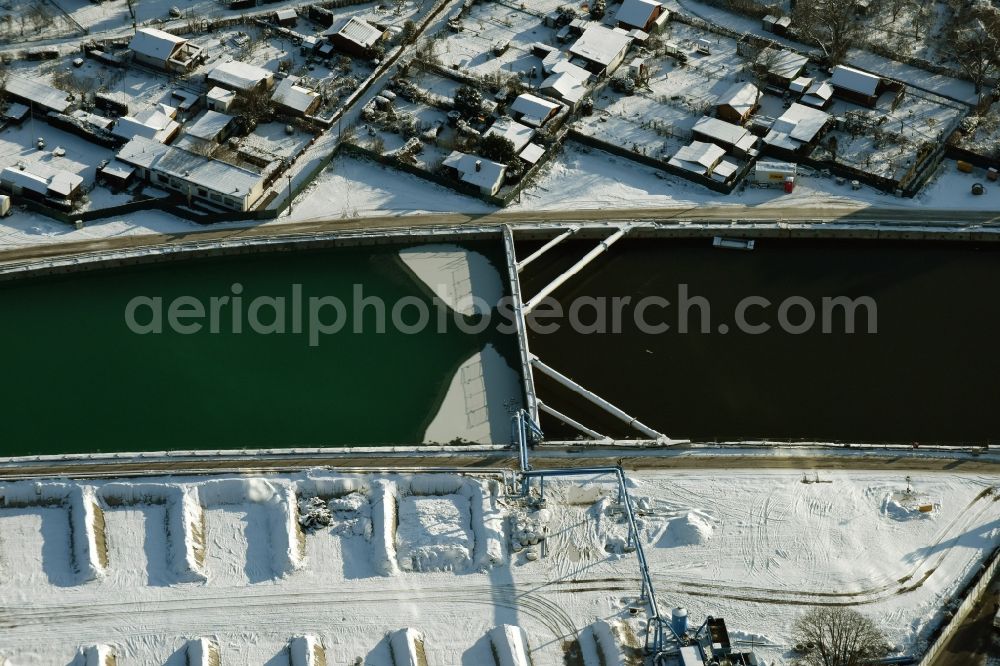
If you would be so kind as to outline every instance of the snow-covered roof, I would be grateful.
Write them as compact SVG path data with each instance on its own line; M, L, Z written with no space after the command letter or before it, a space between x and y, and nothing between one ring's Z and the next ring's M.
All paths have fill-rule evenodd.
M502 164L485 159L475 155L471 155L454 150L442 163L446 166L454 168L458 171L461 180L477 187L486 189L493 192L503 180L507 167Z
M126 116L118 119L111 131L115 135L125 139L130 139L136 136L140 136L162 142L170 138L180 126L162 109L146 109L132 116Z
M808 57L790 50L779 50L769 65L769 73L784 79L792 79L797 77L808 61Z
M753 148L756 142L756 136L743 127L713 117L703 116L693 125L693 131L726 145L730 145L738 148L745 152Z
M277 103L303 114L310 110L315 101L320 95L316 92L298 85L299 78L290 76L280 82L276 88L271 100Z
M657 8L661 6L661 3L654 0L624 0L621 6L615 16L615 21L634 27L644 29L651 19L654 12Z
M74 190L78 189L83 183L83 178L75 173L60 169L54 169L44 164L35 162L25 165L23 169L16 167L7 167L0 174L0 181L14 184L31 191L41 194L47 194L51 193L64 198L70 197Z
M522 114L522 119L525 124L535 127L540 127L549 118L551 114L559 110L561 105L541 98L535 95L529 93L525 93L518 96L510 107L511 111L517 113Z
M554 73L545 79L540 86L540 90L546 91L571 104L576 104L587 94L588 89L583 83L570 73L564 72L560 73Z
M534 143L528 143L525 147L519 154L520 157L531 164L536 164L544 154L545 151L543 147Z
M736 83L720 95L716 102L716 106L728 106L737 111L741 116L752 110L757 103L759 96L759 89L752 83L747 82L745 83Z
M835 87L858 93L865 96L873 96L876 92L881 81L881 77L856 69L838 64L833 70L831 80L832 85Z
M228 103L235 99L235 92L218 86L214 86L207 92L206 97L211 100L215 100Z
M228 126L233 119L233 116L221 113L211 110L206 110L203 115L185 128L186 134L208 141L215 140Z
M117 158L121 161L165 174L186 182L217 192L243 198L248 194L263 180L264 176L236 166L179 148L156 143L143 137L135 137L119 151Z
M515 152L520 152L530 141L534 136L535 130L528 126L515 121L510 118L505 117L497 120L489 129L486 133L487 136L492 135L498 135L503 136L513 143Z
M116 159L111 161L99 170L103 174L123 179L123 180L128 178L135 172L135 168Z
M214 68L208 75L208 81L242 91L252 89L262 81L270 80L273 76L272 72L257 66L238 61L231 61L221 64Z
M276 19L279 21L285 21L296 20L297 16L296 12L294 8L288 8L284 9L276 10Z
M584 68L577 65L568 60L563 59L555 63L551 68L550 74L568 74L579 80L580 82L585 83L589 81L591 77L591 73Z
M679 149L668 162L673 165L694 172L704 174L719 162L725 154L725 149L712 143L692 141L692 143Z
M607 28L600 25L590 25L571 47L570 52L587 60L607 67L628 48L632 40L628 34Z
M711 178L721 182L725 182L738 171L738 165L728 160L723 160L718 163L712 172Z
M832 85L828 82L816 82L811 85L805 93L801 100L804 103L813 106L822 107L833 96L834 90Z
M811 142L830 119L830 115L823 111L794 102L775 122L771 130L764 138L765 143L793 150L799 148L802 144Z
M325 35L331 35L335 34L364 48L371 48L380 41L383 35L382 31L369 23L363 19L356 17L352 17L339 26L332 27L323 33Z
M7 93L32 102L47 109L61 113L65 112L71 105L67 100L67 93L44 83L38 80L15 75L10 75L4 84L4 89Z
M164 31L153 28L143 28L138 30L129 44L129 48L134 52L150 58L167 61L176 49L176 48L189 40Z
M792 91L801 93L806 91L813 82L811 77L800 76L790 83L789 88Z
M3 114L5 118L18 120L26 117L30 110L28 106L17 102L10 104Z

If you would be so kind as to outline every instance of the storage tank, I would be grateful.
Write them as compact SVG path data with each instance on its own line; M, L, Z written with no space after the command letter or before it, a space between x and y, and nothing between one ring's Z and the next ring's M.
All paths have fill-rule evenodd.
M682 637L687 633L688 625L688 613L686 609L678 607L672 610L671 621L671 625L674 632L678 637Z

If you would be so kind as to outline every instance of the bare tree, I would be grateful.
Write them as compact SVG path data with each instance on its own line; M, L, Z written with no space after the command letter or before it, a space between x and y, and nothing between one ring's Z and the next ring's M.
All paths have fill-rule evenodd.
M819 607L811 610L797 620L794 630L794 640L805 648L806 653L803 662L809 666L863 666L888 654L888 647L883 635L868 617L852 609L841 607Z
M792 16L793 24L800 35L818 44L824 52L831 64L838 64L843 61L848 51L856 42L861 34L862 27L856 13L854 0L812 0L808 2L798 2Z
M958 63L965 74L975 86L975 93L981 94L984 84L1000 70L1000 9L984 3L977 3L968 10L957 15L951 27L946 50Z

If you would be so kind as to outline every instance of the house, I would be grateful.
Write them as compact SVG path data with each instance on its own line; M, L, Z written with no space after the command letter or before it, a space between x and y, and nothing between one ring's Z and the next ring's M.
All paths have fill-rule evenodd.
M520 153L529 143L535 134L535 130L530 127L505 117L497 120L493 124L486 132L484 136L497 135L503 136L512 142L515 153Z
M510 110L514 118L532 127L541 127L549 120L558 114L561 108L560 104L546 100L530 93L526 93L518 96L510 106Z
M185 134L207 143L220 143L228 138L235 125L235 117L211 110L207 110L196 120L185 127Z
M69 94L33 78L27 78L11 74L4 83L4 91L9 98L27 105L33 112L43 115L48 112L65 113L72 105L67 99Z
M722 93L716 101L716 114L720 119L737 124L743 124L759 108L760 90L754 85L748 82L735 84Z
M561 73L553 73L544 80L539 87L538 91L543 94L566 103L570 107L574 109L590 90L572 74L563 72Z
M281 81L276 87L271 99L279 111L296 116L314 115L322 102L319 93L299 85L300 77L289 76Z
M202 51L201 47L192 44L189 40L155 28L142 28L137 30L129 45L136 61L145 65L170 72L183 72L190 71L201 61Z
M276 11L273 18L274 23L283 27L293 27L296 25L298 17L294 8L289 8Z
M632 39L627 33L616 31L597 24L589 26L570 48L570 53L584 61L587 70L599 76L612 74L624 60Z
M239 211L248 211L263 196L265 179L263 175L177 147L169 146L141 137L135 137L118 152L117 159L136 168L138 174L153 185L181 193L191 202L197 201L203 204Z
M352 17L340 25L335 25L323 33L330 41L332 45L342 52L363 57L370 57L374 49L384 39L384 32L363 19L356 17Z
M443 162L443 166L461 181L478 188L481 193L489 195L495 195L503 184L507 169L506 165L494 162L475 155L470 155L454 150Z
M816 143L830 124L831 116L826 112L798 103L794 103L776 120L763 140L765 144L780 151L799 152L804 152Z
M827 107L831 101L834 91L833 86L828 82L813 82L804 93L799 102L816 108L823 109Z
M738 155L747 155L753 151L758 139L748 130L738 125L708 116L704 116L695 123L692 129L695 138L699 139L726 147Z
M715 144L697 141L692 141L692 143L679 149L668 163L677 168L722 182L728 181L738 168L735 164L723 160L726 151Z
M783 87L788 87L792 81L798 78L801 74L808 62L808 57L789 50L779 50L769 49L762 58L767 67L767 75L770 82Z
M650 31L661 14L667 11L660 2L653 0L624 0L614 18L618 26L627 29L636 28L645 31Z
M115 136L126 141L138 136L162 143L168 143L175 137L180 128L180 124L174 120L176 109L164 104L160 104L155 107L143 110L131 116L125 116L118 119L110 132Z
M65 170L52 168L42 163L35 162L4 168L0 174L0 184L14 195L21 195L66 206L79 197L82 192L83 180L81 176Z
M228 111L235 100L236 96L235 92L216 86L210 89L206 95L206 106L211 110L224 113Z
M246 93L269 89L273 83L274 76L271 71L239 61L230 61L216 66L207 76L207 83L212 86L216 86L239 93Z
M865 106L874 107L884 87L884 80L877 75L850 67L839 65L833 68L830 82L834 89L834 94L839 97Z

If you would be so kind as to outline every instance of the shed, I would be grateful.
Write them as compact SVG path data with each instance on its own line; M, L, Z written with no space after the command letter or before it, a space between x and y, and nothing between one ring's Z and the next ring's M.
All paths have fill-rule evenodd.
M535 143L528 143L522 151L520 152L519 157L530 164L535 165L544 156L545 150L543 147Z
M804 104L817 108L822 109L828 106L834 93L834 89L830 82L814 82L805 92L800 101Z
M535 135L535 130L525 125L506 117L498 119L486 132L484 136L497 135L505 137L513 143L515 153L520 153L528 144Z
M883 79L877 75L847 66L839 65L833 69L830 81L837 96L861 104L874 107L877 101L883 85Z
M221 87L236 92L247 92L269 88L273 83L274 74L269 70L239 61L230 61L217 66L207 75L207 82L211 85Z
M588 94L588 88L574 76L568 73L553 73L542 82L539 88L539 92L564 102L573 108Z
M757 137L748 130L740 126L712 117L704 116L695 123L692 129L693 134L698 138L728 147L737 154L745 155L752 151L757 142Z
M679 149L668 162L673 166L702 175L710 176L715 168L722 160L726 151L722 148L712 143L697 141L692 141L692 143Z
M191 43L185 38L154 28L139 28L128 45L133 53L136 61L149 66L168 71L185 71L191 69L196 65L201 54L201 48Z
M210 89L206 95L206 105L209 109L220 112L227 112L234 101L236 96L234 92L218 86L215 86Z
M282 111L291 115L302 116L314 114L320 105L321 99L319 93L299 85L301 78L290 76L281 81L276 87L272 97L272 102Z
M352 17L345 22L333 26L323 33L338 50L355 55L367 57L371 55L373 49L384 37L384 32L363 19L356 17Z
M185 127L186 134L208 142L220 142L226 139L235 121L235 117L211 110L207 110L195 121Z
M4 83L4 89L7 95L40 112L49 112L64 113L70 108L71 104L67 99L68 93L53 87L37 79L24 77L16 75L10 75Z
M294 8L287 8L276 11L274 15L274 22L280 26L289 27L295 26L298 18Z
M130 184L135 174L135 168L117 160L113 160L104 166L98 169L97 173L98 179L102 180L112 187L123 188Z
M794 103L774 123L764 139L765 144L776 148L794 152L800 151L814 144L828 126L831 116L825 112L802 104Z
M645 31L650 30L663 11L666 11L661 3L656 0L624 0L615 17L616 24L627 29L636 28Z
M515 118L532 127L540 127L557 114L562 106L558 104L529 93L525 93L518 96L511 105L510 109Z
M716 101L716 113L719 118L733 123L740 124L744 123L759 107L760 91L754 84L746 82L735 84L722 93Z
M768 71L768 77L771 81L787 87L791 82L800 76L808 61L808 57L790 50L785 49L777 51L767 59Z

